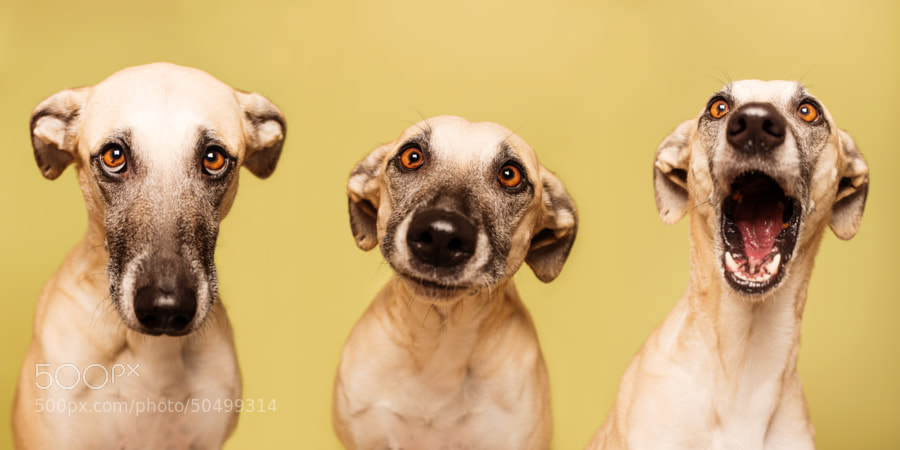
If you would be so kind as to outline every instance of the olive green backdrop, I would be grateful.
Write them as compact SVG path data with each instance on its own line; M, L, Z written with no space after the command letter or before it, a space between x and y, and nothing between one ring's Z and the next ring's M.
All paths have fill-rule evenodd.
M285 111L289 131L282 159L273 177L261 182L244 170L236 205L222 225L217 256L222 294L235 328L246 398L276 399L277 412L243 414L227 449L272 448L338 449L330 424L331 384L343 339L390 272L377 251L364 253L353 245L346 212L345 183L352 166L376 145L391 140L419 118L445 114L498 122L516 131L535 148L544 164L559 174L580 207L579 237L560 278L545 286L524 267L515 279L535 320L551 375L556 449L583 447L609 412L620 376L633 354L678 298L687 283L688 243L686 220L671 228L660 223L653 202L651 162L657 143L679 123L700 111L709 95L731 78L802 79L830 109L839 125L851 131L873 172L870 196L860 233L849 243L827 234L818 259L804 319L800 369L820 449L883 449L900 447L900 295L898 289L900 154L896 138L900 100L900 3L838 0L799 2L537 1L464 0L449 2L154 1L141 4L118 1L0 1L0 391L0 447L11 447L9 417L18 371L29 341L35 301L42 286L86 228L84 204L72 169L54 183L41 178L33 160L28 131L29 114L36 104L59 89L96 83L122 67L161 60L202 68L233 86L266 94Z

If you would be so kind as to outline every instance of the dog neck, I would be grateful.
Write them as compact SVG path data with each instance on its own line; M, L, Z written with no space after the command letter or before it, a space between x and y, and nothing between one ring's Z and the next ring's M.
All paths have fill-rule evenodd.
M425 379L430 379L435 387L452 389L459 386L469 373L473 360L478 359L479 350L496 331L504 328L498 325L523 309L511 279L490 287L465 293L453 299L439 300L415 296L396 275L386 287L389 312L387 316L392 322L388 332L402 334L396 337L395 341L412 343L405 348L412 363L413 370Z
M705 345L711 352L710 358L717 358L721 376L717 381L725 384L716 388L731 394L720 406L724 413L742 414L777 408L777 398L789 394L782 380L796 375L802 316L814 259L822 234L821 230L815 231L806 248L799 246L789 268L790 272L774 291L752 300L734 291L725 280L716 259L718 254L713 239L698 221L692 221L690 269L691 276L686 295L686 311L683 323L698 327L700 335L713 337Z

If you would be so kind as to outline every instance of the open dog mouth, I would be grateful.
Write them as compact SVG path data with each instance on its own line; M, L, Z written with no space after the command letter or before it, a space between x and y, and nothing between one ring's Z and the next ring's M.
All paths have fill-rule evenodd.
M786 263L791 259L798 235L802 207L799 201L787 196L775 180L764 173L753 171L739 175L731 185L731 191L722 203L721 228L724 245L723 263L725 278L735 290L748 294L760 294L776 286L784 276Z

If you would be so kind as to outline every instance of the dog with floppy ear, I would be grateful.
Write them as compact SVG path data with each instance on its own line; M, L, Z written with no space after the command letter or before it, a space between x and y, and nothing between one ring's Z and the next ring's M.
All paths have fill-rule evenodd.
M474 448L543 449L550 447L551 424L547 373L532 320L515 289L512 277L524 261L546 283L558 277L574 241L577 225L576 207L558 179L539 163L534 151L510 130L490 122L473 123L459 117L443 116L422 121L406 130L397 140L376 149L353 169L348 184L350 223L357 246L366 251L378 246L395 273L357 323L344 346L334 388L333 426L347 449Z
M20 375L13 416L14 437L17 448L219 448L237 425L238 409L204 410L203 404L221 404L241 397L241 382L230 325L218 294L218 281L214 255L220 220L229 212L237 192L239 169L242 165L262 179L273 173L282 149L286 123L278 108L259 94L237 91L201 70L160 63L123 69L95 86L62 91L41 102L31 116L31 133L35 159L44 177L55 180L67 166L74 164L89 216L86 233L45 286L38 300L31 343Z
M616 402L589 449L814 449L814 433L796 367L799 349L801 320L814 261L821 239L829 226L840 239L851 239L859 228L868 189L868 166L849 135L837 127L828 110L798 82L745 80L732 83L711 97L697 118L682 123L657 149L654 171L656 202L662 220L669 225L690 213L690 277L687 290L661 325L653 332L623 374Z

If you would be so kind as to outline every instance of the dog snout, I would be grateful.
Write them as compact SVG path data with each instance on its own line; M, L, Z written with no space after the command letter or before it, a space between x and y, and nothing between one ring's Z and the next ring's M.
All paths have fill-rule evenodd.
M139 281L143 281L136 290L134 298L134 309L137 320L145 329L147 333L155 335L166 334L175 336L187 334L189 325L193 320L197 310L197 294L188 271L174 259L168 258L150 263L153 268Z
M475 254L477 239L477 232L476 228L469 219L459 213L436 209L432 209L419 213L411 221L407 235L407 242L413 256L422 263L439 268L450 268L458 266L468 261Z
M740 108L731 116L727 125L727 141L739 152L748 154L764 154L772 151L781 145L785 140L786 128L786 122L783 116L771 105L762 103L748 104Z

